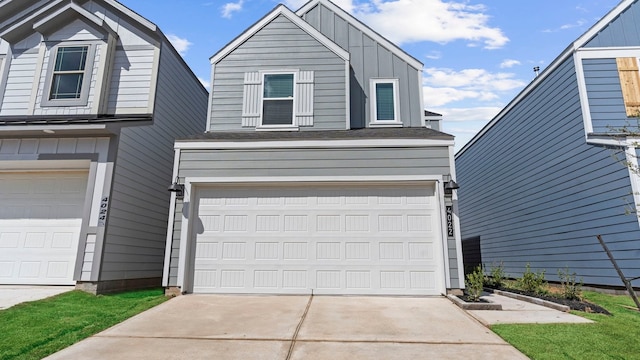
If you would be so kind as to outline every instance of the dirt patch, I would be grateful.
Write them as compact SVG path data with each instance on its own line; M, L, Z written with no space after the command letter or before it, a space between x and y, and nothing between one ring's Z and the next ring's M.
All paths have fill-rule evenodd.
M591 303L587 301L575 300L571 300L558 297L550 295L542 295L534 293L527 292L515 289L502 287L496 289L499 290L524 295L531 297L537 298L548 301L567 306L572 310L581 311L588 313L596 313L608 315L611 315L611 313L602 307L596 304Z

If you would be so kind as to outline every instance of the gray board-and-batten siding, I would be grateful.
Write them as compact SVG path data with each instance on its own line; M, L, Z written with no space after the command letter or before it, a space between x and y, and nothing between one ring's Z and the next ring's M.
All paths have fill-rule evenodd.
M568 58L534 89L470 147L457 157L456 161L462 240L480 236L483 262L488 265L502 262L508 275L516 277L521 275L528 262L533 270L546 270L548 279L557 280L557 270L567 267L586 283L619 286L620 280L595 236L603 235L627 276L640 276L640 232L636 216L625 214L625 205L633 202L628 170L612 157L612 149L586 144L583 119L573 58Z
M171 197L166 187L172 182L172 168L174 157L173 145L176 138L203 132L206 124L207 92L168 42L163 42L160 54L157 76L157 88L152 126L128 127L121 130L114 176L102 265L101 280L156 278L162 277L168 215L167 206Z
M313 129L347 129L346 77L348 76L344 60L281 14L213 66L213 81L211 97L210 130L215 131L242 130L241 120L243 113L243 92L245 73L260 71L298 70L314 72ZM308 129L301 126L301 130Z
M420 76L422 69L415 68L334 12L323 5L319 4L302 15L303 19L350 54L351 75L350 80L351 93L350 97L351 107L351 128L367 127L367 119L371 118L368 101L371 97L369 79L380 78L398 78L400 86L399 93L401 117L404 126L411 127L422 127L423 102L420 95Z
M403 147L400 140L398 147L357 147L323 148L291 148L281 149L273 148L251 149L181 150L178 174L179 178L192 177L249 177L290 176L375 176L398 175L445 175L451 173L448 146ZM452 140L452 136L425 128L390 128L332 131L282 132L235 132L209 133L198 135L182 141L203 141L218 142L233 141L237 142L309 140L400 139L419 139ZM177 280L183 202L179 199L176 203L176 215L174 224L169 276L169 286L176 286ZM448 246L452 288L459 288L461 284L457 276L457 255L455 249L455 240L450 240Z

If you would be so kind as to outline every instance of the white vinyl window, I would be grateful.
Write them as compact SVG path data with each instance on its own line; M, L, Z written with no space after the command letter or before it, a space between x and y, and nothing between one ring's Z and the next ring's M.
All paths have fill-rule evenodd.
M94 45L90 44L70 44L66 45L60 45L53 47L50 54L49 69L47 75L42 102L42 106L82 106L87 104L89 90L94 58Z
M397 126L401 124L399 107L398 84L398 79L372 79L370 83L371 111L371 125L385 126L386 125Z
M295 77L293 73L263 73L263 86L261 126L274 126L279 127L294 126L294 95L295 91L294 87L295 81Z

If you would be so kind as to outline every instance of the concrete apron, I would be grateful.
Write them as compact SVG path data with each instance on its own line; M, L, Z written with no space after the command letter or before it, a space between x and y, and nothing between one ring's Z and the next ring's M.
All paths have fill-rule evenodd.
M372 297L300 296L255 296L188 295L175 298L49 357L48 359L203 359L391 359L420 358L457 359L463 358L484 359L527 359L522 354L472 318L445 298Z
M39 300L73 290L75 286L38 286L4 285L0 285L0 310L6 309L20 303Z

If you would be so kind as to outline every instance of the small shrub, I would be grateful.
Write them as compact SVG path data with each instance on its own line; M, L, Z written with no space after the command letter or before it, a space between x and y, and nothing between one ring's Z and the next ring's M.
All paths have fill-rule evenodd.
M519 289L528 292L539 294L544 294L547 292L546 290L545 271L543 270L537 273L531 271L530 265L531 264L527 263L525 271L521 278L517 279L517 285Z
M569 273L568 266L564 270L559 268L558 274L561 284L562 296L567 299L572 300L581 300L582 296L582 286L583 284L582 279L578 282L576 281L577 277L577 273Z
M469 300L475 302L479 301L483 290L484 280L484 273L482 267L478 266L474 271L466 276L466 289Z
M490 270L489 278L487 281L488 285L495 288L501 288L505 285L506 275L504 271L504 266L502 262L498 263L492 263Z

